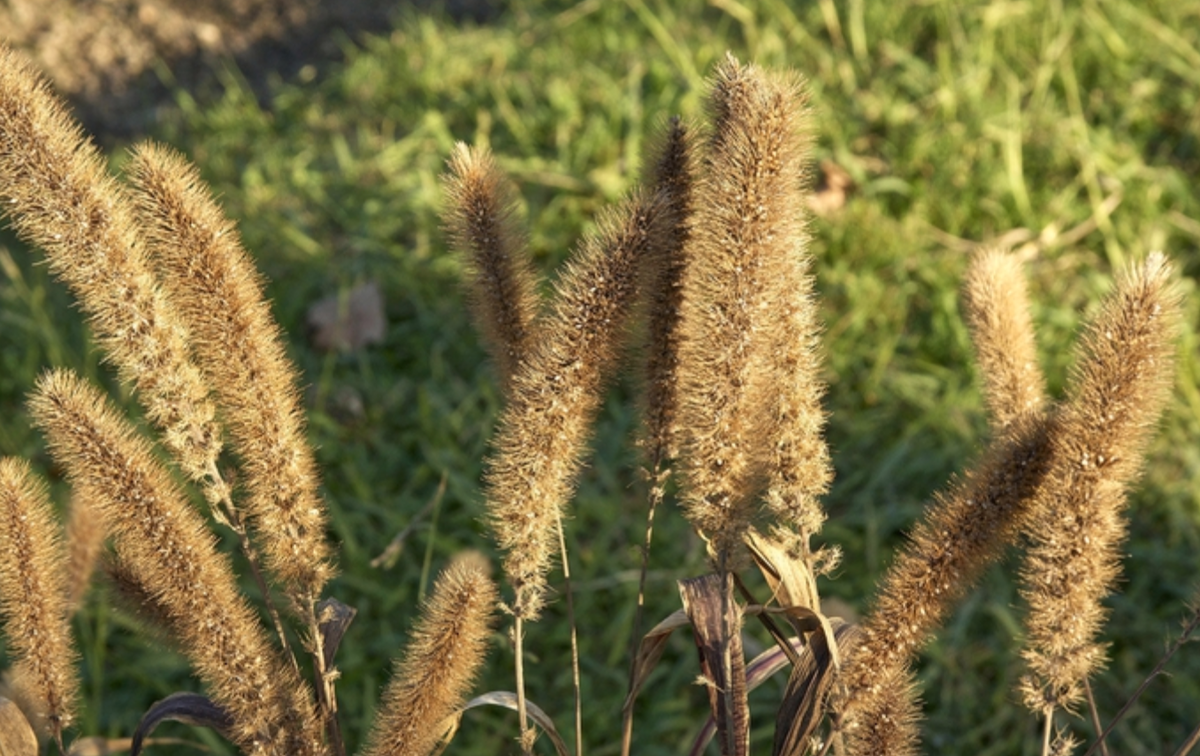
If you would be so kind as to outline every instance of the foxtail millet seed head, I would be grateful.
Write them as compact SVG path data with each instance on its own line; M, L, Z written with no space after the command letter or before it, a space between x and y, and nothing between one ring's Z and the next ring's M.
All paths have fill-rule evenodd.
M771 339L781 317L776 282L790 275L803 243L802 196L806 142L799 129L803 116L803 96L796 80L769 75L752 65L743 66L729 55L716 70L708 107L714 123L703 163L703 173L696 192L696 209L684 289L680 359L680 426L687 429L681 453L686 482L683 490L684 512L708 543L715 560L724 565L738 552L774 451L772 427L775 388Z
M217 551L215 537L155 456L148 442L110 406L102 393L66 370L43 374L29 403L35 424L45 433L50 453L74 485L90 492L93 502L110 529L118 558L135 574L138 584L148 589L213 700L229 714L235 723L230 737L250 754L326 754L311 689L272 647L239 588L228 559Z
M1077 706L1082 700L1084 680L1104 665L1104 645L1096 641L1108 613L1100 602L1113 591L1121 570L1121 545L1127 531L1124 510L1127 486L1140 472L1143 456L1170 391L1174 375L1174 338L1180 322L1180 294L1171 281L1172 268L1163 255L1155 253L1120 276L1116 287L1081 338L1059 432L1055 437L1052 466L1036 499L1029 525L1029 545L1022 571L1022 594L1027 603L1025 657L1029 669L1020 686L1026 706L1036 712Z
M678 455L678 430L680 322L683 293L683 280L687 267L687 246L691 230L696 166L693 131L676 117L671 119L658 147L650 152L654 158L646 183L664 198L664 217L644 259L644 292L647 326L644 375L644 447L652 465L664 463Z
M1015 540L1049 465L1050 440L1055 434L1055 417L1029 412L1018 417L992 440L979 463L935 497L879 585L869 614L862 623L863 637L846 659L839 678L844 689L839 708L854 709L857 699L868 700L882 692L882 683L906 671L916 655L984 570Z
M1027 289L1020 262L1016 256L994 249L985 249L973 257L962 286L962 300L967 322L971 332L977 366L984 383L984 398L994 426L999 429L1009 424L1017 415L1039 409L1045 403L1045 382L1039 368Z
M536 277L529 256L526 239L515 218L514 193L491 153L485 148L473 148L458 142L448 163L449 173L444 179L446 203L443 215L453 246L468 263L467 284L476 327L484 338L503 387L508 390L521 361L529 352L534 321L539 311Z
M887 676L879 679L873 692L859 700L842 722L847 756L915 756L919 751L919 726L921 715L917 681L911 669L897 669L888 670Z
M491 625L498 599L497 589L488 576L486 561L475 553L469 558L452 562L438 578L415 626L410 634L407 647L384 693L380 709L365 752L367 756L428 756L445 733L449 718L461 708L486 654Z
M52 272L66 283L82 307L97 338L124 382L134 387L152 422L163 431L163 442L189 478L202 482L221 451L220 431L214 419L215 410L199 370L189 361L187 328L157 284L147 262L144 247L126 191L107 172L99 152L69 117L66 108L28 61L0 43L0 199L19 236L44 250Z
M508 403L501 416L485 478L485 495L491 528L504 555L503 570L516 595L512 610L524 619L536 619L544 600L547 575L557 549L557 526L573 489L604 386L615 365L638 290L640 262L663 217L660 195L637 195L601 218L597 231L586 238L557 282L551 308L538 323L533 348L514 377Z
M71 636L65 557L59 526L52 511L46 488L34 475L27 462L5 457L0 462L0 617L19 693L42 721L33 722L36 729L50 732L62 751L62 730L72 725L79 696L79 682L75 664L77 655Z
M301 608L317 598L333 572L331 548L326 538L326 507L320 494L317 467L307 439L296 370L286 354L282 335L263 293L263 281L240 242L235 227L225 216L194 167L171 149L144 143L135 149L130 169L138 214L148 240L148 247L161 272L163 283L192 332L191 344L203 372L214 390L239 461L247 496L243 499L270 574L283 585L294 605Z
M66 531L68 592L68 604L75 609L80 605L90 585L92 576L99 561L107 535L106 525L91 500L91 496L86 490L75 488L71 494Z

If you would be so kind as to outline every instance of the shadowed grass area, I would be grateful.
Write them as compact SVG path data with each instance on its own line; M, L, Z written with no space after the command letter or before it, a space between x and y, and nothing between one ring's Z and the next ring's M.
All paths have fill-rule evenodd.
M1111 599L1111 668L1092 685L1106 721L1154 664L1192 592L1200 528L1200 401L1195 280L1200 268L1200 1L898 3L674 2L585 2L515 3L493 26L458 26L430 15L405 18L391 35L346 44L346 63L310 84L279 85L266 110L231 71L224 99L202 105L186 98L159 136L189 154L218 193L272 283L269 292L305 377L342 573L329 593L360 610L339 653L341 706L350 747L363 738L395 655L436 570L461 549L492 549L483 525L478 475L501 397L465 313L459 274L440 227L438 180L455 139L489 145L516 182L537 263L549 276L596 214L637 182L646 144L671 113L697 120L707 71L726 50L765 66L795 68L810 80L816 155L842 166L857 185L842 210L811 223L826 333L829 433L837 472L824 538L845 548L845 565L821 589L863 610L893 550L929 495L978 453L986 425L956 292L971 246L1000 238L1025 255L1043 365L1054 393L1065 381L1074 333L1122 264L1161 248L1183 269L1187 320L1175 397L1130 508L1132 525L1122 594ZM646 496L634 448L633 379L613 388L568 529L582 652L585 739L594 755L616 754ZM1033 753L1041 726L1016 703L1020 609L1009 562L990 573L927 650L923 666L926 752ZM62 290L9 241L0 294L0 452L40 455L20 404L41 368L65 363L94 376L104 372ZM85 668L84 734L127 734L149 702L192 683L180 658L145 646L126 617L95 596L79 623ZM634 737L638 754L685 752L708 708L689 639L675 637L642 695ZM1109 741L1123 755L1173 751L1196 722L1200 655L1187 648ZM311 302L371 279L381 284L390 320L386 343L352 354L319 354L306 345L304 315ZM569 733L571 689L564 600L527 631L529 694ZM674 580L705 571L702 546L672 506L659 514L647 601L651 623L679 607ZM477 709L467 714L449 753L493 753L516 735L515 716ZM432 497L445 474L447 493L410 535L394 567L376 570L368 564ZM784 677L755 693L754 753L766 750ZM481 691L511 688L512 652L499 632Z

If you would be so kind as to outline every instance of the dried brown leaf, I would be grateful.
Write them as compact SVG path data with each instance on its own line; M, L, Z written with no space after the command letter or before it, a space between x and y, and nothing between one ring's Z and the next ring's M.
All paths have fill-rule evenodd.
M383 341L386 333L386 318L381 290L376 282L372 281L355 287L345 294L335 294L324 298L310 306L307 315L307 323L311 330L311 342L319 350L351 352Z
M741 609L732 597L732 575L710 574L700 577L679 581L679 588L684 607L691 621L694 639L700 656L702 678L707 685L711 708L716 722L722 756L747 756L749 749L749 710L747 698L746 670L741 637Z

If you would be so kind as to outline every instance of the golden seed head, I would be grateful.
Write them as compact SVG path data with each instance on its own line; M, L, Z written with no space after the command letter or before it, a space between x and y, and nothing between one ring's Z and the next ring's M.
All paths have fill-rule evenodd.
M369 739L366 756L427 756L446 731L448 718L462 706L486 654L491 624L498 598L496 588L487 575L487 562L476 555L452 563L439 577L410 636L408 646L384 694L379 714Z
M286 354L281 333L262 291L263 282L237 235L192 165L169 149L145 143L135 150L130 170L135 189L136 207L147 237L149 250L162 272L163 283L192 330L192 347L207 380L214 388L240 467L247 494L244 503L265 557L267 570L282 583L293 603L302 606L317 598L333 572L332 555L326 536L326 509L318 489L318 474L306 433L295 368Z
M1084 681L1104 665L1104 646L1096 641L1108 613L1100 602L1113 591L1121 572L1121 545L1127 531L1124 511L1126 487L1137 477L1154 426L1167 400L1174 375L1174 338L1180 319L1180 295L1171 282L1171 266L1159 253L1122 274L1115 290L1082 337L1052 455L1054 461L1036 500L1029 526L1030 543L1022 570L1022 594L1028 604L1025 657L1029 668L1020 685L1026 706L1037 713L1058 707L1070 709L1082 702Z
M517 594L513 610L527 620L537 617L544 599L547 575L557 548L557 530L562 513L573 490L604 385L615 364L630 311L637 295L639 266L655 227L663 219L661 198L653 195L634 197L601 219L597 232L587 238L558 281L550 310L539 324L532 352L512 381L509 403L501 416L485 480L489 522L504 556L503 570Z
M6 46L0 45L0 198L19 236L44 250L54 274L66 283L81 305L102 347L125 382L134 388L151 421L162 430L165 445L191 479L202 480L220 452L221 440L208 390L188 354L188 333L178 313L157 285L145 257L144 240L140 237L126 191L107 172L98 150L84 136L33 66Z
M466 259L468 270L468 287L476 326L484 337L503 386L508 390L516 371L531 349L530 338L539 307L536 278L528 254L526 241L515 220L513 191L487 148L473 148L458 142L449 161L449 173L444 179L447 204L444 217L454 248Z
M275 754L317 754L323 751L311 690L271 646L239 588L228 559L217 551L215 537L156 458L148 442L110 406L102 393L66 370L51 371L40 378L29 407L35 423L44 431L51 454L73 485L91 493L94 504L111 531L117 556L151 597L215 702L228 712L235 722L232 738L243 748Z
M1045 401L1045 383L1039 368L1026 284L1017 256L989 248L975 255L964 280L962 297L967 322L970 328L979 372L984 380L985 400L994 425L1004 427L1018 414L1038 410Z
M773 492L768 504L779 515L818 526L822 517L812 498L826 487L829 473L820 431L823 422L813 356L816 325L806 270L803 191L808 140L803 131L804 95L798 80L772 75L729 57L717 68L709 105L714 125L696 194L696 214L683 293L680 363L682 450L686 483L683 494L685 512L722 565L737 552L754 513L755 499L769 479Z
M25 460L6 458L0 461L0 614L20 698L27 702L40 720L32 722L37 729L50 732L61 747L63 730L73 722L79 696L79 682L75 664L77 655L71 638L66 569L61 533L53 514L45 486L37 480Z

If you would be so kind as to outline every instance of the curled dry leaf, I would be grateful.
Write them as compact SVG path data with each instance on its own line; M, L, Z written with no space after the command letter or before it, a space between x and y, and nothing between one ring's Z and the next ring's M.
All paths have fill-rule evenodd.
M333 598L327 598L320 603L317 608L317 615L323 642L322 646L326 669L333 669L335 654L349 626L357 614L357 610Z
M749 709L746 684L746 669L741 636L742 610L731 594L731 574L710 574L700 577L679 581L679 589L685 610L690 618L695 642L700 655L702 678L707 685L711 708L716 721L722 756L746 756L749 751Z
M160 724L165 721L176 721L193 726L207 727L227 737L234 723L232 717L223 709L201 694L177 692L157 702L144 714L133 735L130 751L132 756L138 756L144 744L144 739Z
M463 707L454 717L454 722L451 728L452 731L457 729L457 719L461 717L462 713L471 709L486 705L496 706L514 711L518 710L516 693L507 691L493 691L479 696L466 703ZM552 743L558 756L570 756L570 752L550 717L537 705L527 699L525 703L528 716L545 732Z

